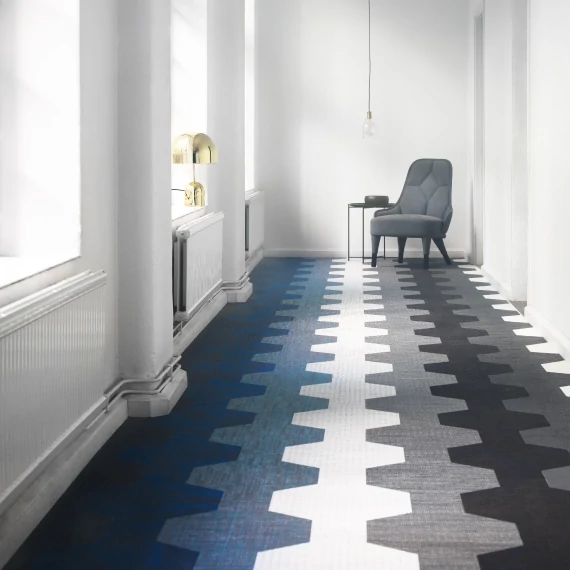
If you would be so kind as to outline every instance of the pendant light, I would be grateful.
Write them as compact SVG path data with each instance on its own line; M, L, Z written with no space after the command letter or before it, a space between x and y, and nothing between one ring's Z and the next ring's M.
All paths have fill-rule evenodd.
M362 130L363 137L370 137L374 135L375 131L375 125L372 120L371 103L371 73L372 69L371 56L371 0L368 0L368 19L369 51L369 62L368 85L368 109L365 120L363 125Z

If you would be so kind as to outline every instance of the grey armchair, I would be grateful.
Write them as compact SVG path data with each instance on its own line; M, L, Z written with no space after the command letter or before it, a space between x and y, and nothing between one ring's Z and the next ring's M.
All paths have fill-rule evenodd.
M451 201L453 168L449 161L442 159L421 159L414 162L410 167L401 196L393 207L386 210L377 211L371 222L372 254L372 267L376 267L378 250L381 237L398 237L398 261L402 264L407 238L423 238L424 267L428 267L431 242L433 240L443 256L447 265L452 264L443 241L450 225L453 212Z

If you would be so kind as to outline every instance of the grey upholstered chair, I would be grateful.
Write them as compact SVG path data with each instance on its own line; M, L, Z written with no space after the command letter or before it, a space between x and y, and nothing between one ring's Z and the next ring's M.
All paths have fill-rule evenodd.
M396 204L389 209L377 211L371 222L372 252L372 267L376 267L378 250L381 237L398 237L398 261L402 263L407 238L423 238L424 267L429 267L429 252L432 239L441 252L447 264L451 264L444 242L451 220L453 212L451 203L452 183L452 165L448 160L438 159L421 159L414 162L410 167L402 193Z

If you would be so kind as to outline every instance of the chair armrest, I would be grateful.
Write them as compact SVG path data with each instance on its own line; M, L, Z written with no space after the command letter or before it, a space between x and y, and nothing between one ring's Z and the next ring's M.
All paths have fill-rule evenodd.
M382 210L378 210L374 213L374 217L376 217L395 214L401 214L401 210L399 205L395 205L387 209Z
M447 232L449 228L453 214L453 208L450 206L448 206L444 214L443 221L443 234L445 235Z

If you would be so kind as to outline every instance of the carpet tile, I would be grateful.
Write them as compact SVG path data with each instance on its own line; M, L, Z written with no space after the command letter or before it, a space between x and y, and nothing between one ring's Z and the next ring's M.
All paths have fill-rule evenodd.
M264 394L251 398L232 399L228 408L256 415L251 424L219 429L212 434L211 441L240 447L241 451L236 461L194 468L188 483L222 491L223 495L217 511L168 520L159 536L159 541L199 553L195 569L222 568L231 560L231 569L252 568L258 551L309 541L310 523L269 511L272 493L277 490L304 486L317 482L318 472L315 468L282 462L285 446L313 443L322 439L322 431L292 424L293 414L323 408L326 404L321 400L300 395L302 386L329 381L326 376L305 372L306 363L312 360L323 360L310 351L311 343L326 340L313 338L319 317L323 312L319 304L323 298L329 262L310 264L303 264L292 280L308 278L306 287L297 299L285 301L277 314L291 318L291 322L278 324L284 335L271 338L272 343L279 342L280 351L257 354L252 360L272 365L271 372L244 375L240 381L246 385L264 386Z
M397 410L401 416L401 424L390 429L368 432L375 441L403 444L407 462L392 467L369 470L368 479L371 484L411 491L412 512L404 516L370 523L369 538L373 543L408 549L418 554L421 568L438 569L478 569L477 555L500 547L502 539L510 535L513 541L518 541L518 532L504 523L484 519L465 513L461 499L461 492L496 486L497 480L493 473L481 469L453 464L449 458L448 447L480 443L480 437L471 431L442 425L438 414L465 410L465 404L457 400L434 397L429 388L440 385L457 386L457 380L452 376L439 374L428 368L446 358L446 345L433 320L433 296L419 294L423 275L404 267L395 270L390 262L379 269L379 279L386 302L387 326L395 339L392 353L393 375L399 393L394 399L373 403L380 409ZM445 294L442 303L456 292L444 281L437 290Z
M6 570L367 570L569 570L570 561L570 366L525 318L495 290L478 269L462 261L448 267L436 259L428 271L416 259L399 264L383 259L375 269L356 260L265 259L253 273L254 293L247 303L226 306L183 355L182 364L189 376L188 389L170 416L148 420L129 419L99 452L11 560Z

